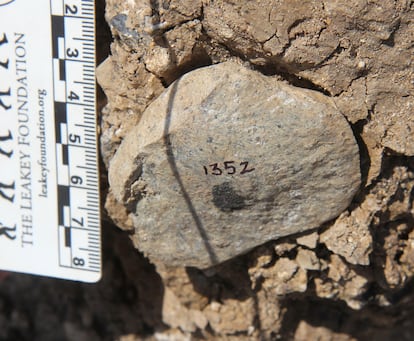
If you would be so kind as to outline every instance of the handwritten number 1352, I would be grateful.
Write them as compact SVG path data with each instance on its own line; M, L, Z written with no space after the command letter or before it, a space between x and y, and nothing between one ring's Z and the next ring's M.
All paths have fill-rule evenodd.
M232 175L237 173L241 175L244 174L249 173L255 170L255 168L249 168L249 162L247 161L240 162L238 166L235 161L224 161L222 167L219 163L215 163L211 164L207 167L208 166L203 166L205 174L205 175L209 175L209 174L218 176L221 175L227 174L228 175ZM241 165L241 167L244 167L240 170L239 170Z

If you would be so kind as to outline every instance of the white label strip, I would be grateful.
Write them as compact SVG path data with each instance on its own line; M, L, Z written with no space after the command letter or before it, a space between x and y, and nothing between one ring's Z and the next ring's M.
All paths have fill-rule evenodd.
M0 0L0 261L0 269L88 282L97 282L101 276L100 222L97 153L95 87L95 39L94 0Z

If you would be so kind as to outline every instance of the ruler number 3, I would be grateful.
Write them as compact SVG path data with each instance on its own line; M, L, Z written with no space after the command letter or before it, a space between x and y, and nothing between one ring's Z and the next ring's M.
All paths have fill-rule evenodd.
M79 50L75 48L74 49L70 48L67 48L66 51L66 55L70 58L77 58L79 55Z

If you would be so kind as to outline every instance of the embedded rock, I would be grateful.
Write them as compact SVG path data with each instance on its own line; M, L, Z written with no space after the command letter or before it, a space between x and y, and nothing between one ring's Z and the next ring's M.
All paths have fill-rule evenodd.
M138 248L151 258L171 265L190 266L205 268L236 256L270 240L312 229L337 216L348 206L360 184L359 151L352 131L347 122L328 97L316 92L293 87L230 61L190 72L175 82L146 109L138 125L130 130L110 164L109 181L113 196L131 212L135 231L133 238Z

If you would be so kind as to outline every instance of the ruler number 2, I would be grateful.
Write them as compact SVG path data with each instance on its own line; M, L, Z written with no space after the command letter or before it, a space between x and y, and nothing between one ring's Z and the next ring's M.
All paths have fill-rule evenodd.
M65 5L65 14L73 14L73 15L77 14L78 10L78 7L75 5Z

